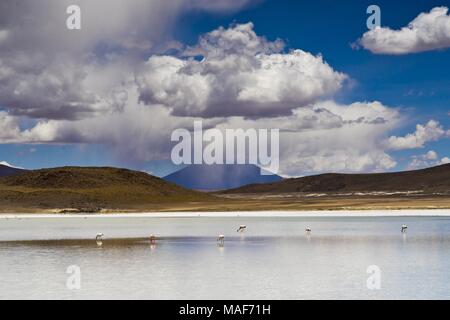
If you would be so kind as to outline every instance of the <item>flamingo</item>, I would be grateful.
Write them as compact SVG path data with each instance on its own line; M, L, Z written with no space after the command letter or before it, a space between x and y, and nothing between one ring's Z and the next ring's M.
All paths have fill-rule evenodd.
M406 232L408 228L408 226L404 224L401 226L401 231L402 233L406 233Z
M244 232L246 230L247 226L245 225L240 225L238 229L237 228L237 232Z
M96 237L95 240L96 238L96 243L98 247L101 247L103 244L103 242L102 242L104 234L102 233L97 233Z

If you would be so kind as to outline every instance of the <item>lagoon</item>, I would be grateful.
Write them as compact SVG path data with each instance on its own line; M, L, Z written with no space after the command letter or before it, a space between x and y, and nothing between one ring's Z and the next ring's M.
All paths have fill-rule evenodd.
M255 213L227 214L161 214L97 216L29 216L21 215L0 217L0 299L323 299L450 299L450 218L447 212L436 212L436 216L431 212L373 212L305 213L259 214ZM79 291L67 289L67 267L79 265L81 278ZM369 290L366 284L368 278L367 267L377 265L381 271L381 289ZM105 234L102 245L98 246L94 237L99 231ZM219 234L226 236L224 246L218 245L216 239ZM158 239L155 245L146 240L150 234L155 234ZM241 234L236 232L238 225L247 225L247 231ZM406 235L399 232L402 224L409 225ZM305 227L313 229L310 235L305 234Z

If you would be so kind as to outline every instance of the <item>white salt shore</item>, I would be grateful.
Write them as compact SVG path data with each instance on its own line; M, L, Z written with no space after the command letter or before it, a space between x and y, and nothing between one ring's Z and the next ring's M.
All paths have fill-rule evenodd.
M272 211L230 212L155 212L133 213L113 213L91 214L18 214L0 214L0 219L29 219L52 218L111 218L132 218L130 217L166 218L209 217L207 218L222 217L398 217L446 217L450 217L450 209L418 209L416 210L360 210L338 211Z

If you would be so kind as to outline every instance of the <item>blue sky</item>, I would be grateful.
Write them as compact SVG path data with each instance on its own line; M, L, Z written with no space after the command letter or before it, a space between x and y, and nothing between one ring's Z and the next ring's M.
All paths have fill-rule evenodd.
M358 101L379 101L384 105L398 110L405 120L388 134L401 137L414 132L417 124L424 124L433 119L438 121L445 130L450 129L450 50L446 48L402 55L376 54L362 48L355 50L351 45L367 31L366 24L367 15L365 11L369 4L377 4L381 9L381 25L395 30L405 26L422 12L428 12L434 7L450 5L449 1L419 0L406 2L402 1L338 1L326 0L306 1L268 0L254 3L242 8L225 12L195 10L183 11L176 16L170 28L170 37L184 45L194 46L200 36L222 26L227 27L232 24L253 22L255 33L272 41L278 38L286 42L286 53L291 49L301 49L315 55L322 54L324 59L334 70L348 75L351 81L335 94L333 98L337 103L348 104ZM32 168L50 167L67 165L98 166L106 165L128 167L141 170L147 170L157 175L164 175L176 169L169 161L160 160L138 161L128 161L126 155L114 156L109 145L98 143L81 143L64 141L60 143L6 143L0 145L0 159L21 167ZM398 162L390 171L406 169L412 157L433 150L441 157L450 157L450 139L441 138L436 141L428 141L423 147L404 150L393 150L388 153ZM40 119L29 119L21 117L21 127L33 126ZM7 105L1 109L9 110Z
M231 16L189 15L182 19L177 37L188 43L194 43L199 35L223 25L228 25L233 22L242 23L253 21L256 32L272 39L280 38L287 41L289 47L303 49L313 53L321 53L335 69L347 73L357 82L355 88L345 93L338 99L343 102L351 102L357 100L381 100L387 104L411 109L411 116L421 118L435 117L448 125L450 121L448 114L450 110L450 50L441 50L401 56L375 55L365 50L354 50L349 46L366 31L366 8L373 3L379 5L382 13L382 25L397 29L405 26L419 14L437 6L450 5L448 1L419 0L408 3L397 1L350 1L342 2L329 0L307 1L282 1L266 1L261 4Z

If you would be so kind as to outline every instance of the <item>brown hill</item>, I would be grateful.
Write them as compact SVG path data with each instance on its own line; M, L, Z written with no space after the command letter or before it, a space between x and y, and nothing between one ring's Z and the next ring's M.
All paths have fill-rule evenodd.
M185 189L148 174L125 169L111 168L98 168L65 167L61 168L47 169L30 171L17 175L0 178L0 207L7 208L73 208L86 211L97 211L101 209L124 209L144 208L151 209L152 204L163 203L173 203L208 200L213 196Z
M390 173L362 174L327 174L289 179L274 183L258 184L249 185L242 187L222 192L226 194L259 193L269 193L273 194L286 193L331 193L354 192L385 192L408 191L420 191L424 193L432 193L441 192L450 194L450 164L419 170Z

